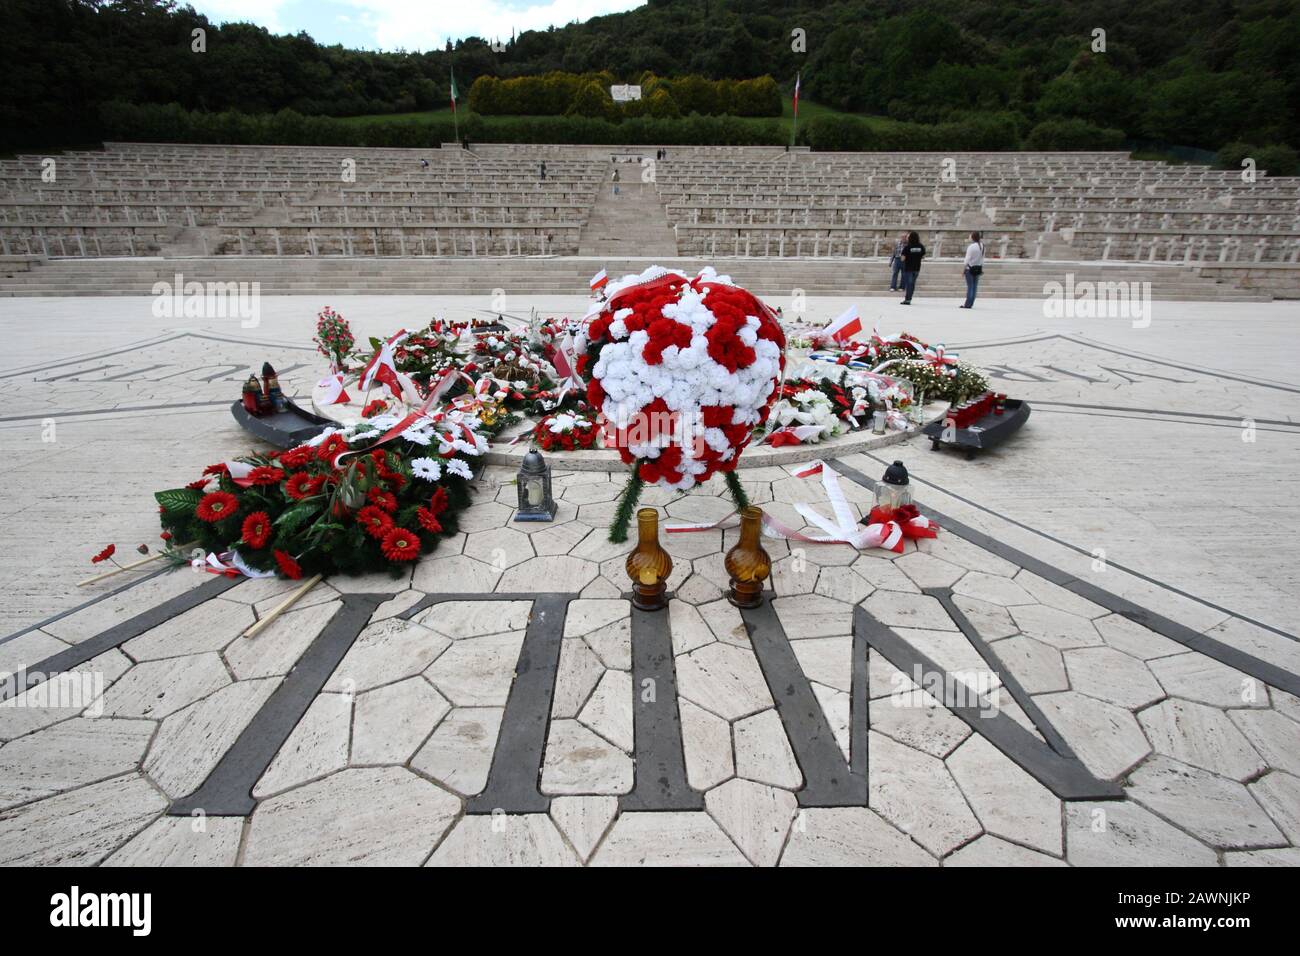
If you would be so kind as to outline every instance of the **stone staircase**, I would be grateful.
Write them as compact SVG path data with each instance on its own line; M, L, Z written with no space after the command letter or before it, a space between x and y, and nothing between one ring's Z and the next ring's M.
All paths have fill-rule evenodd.
M885 259L718 258L711 260L658 255L633 257L418 258L334 257L85 258L44 260L37 257L9 257L0 261L0 296L50 296L149 295L155 281L173 282L179 272L185 282L258 282L263 295L489 295L497 288L519 296L586 295L590 276L604 267L614 279L656 263L692 274L708 264L761 295L785 298L799 288L807 295L899 297L888 290L889 268ZM980 288L981 298L1044 298L1046 283L1089 282L1151 282L1151 297L1164 300L1265 301L1273 296L1264 288L1243 289L1230 280L1213 278L1181 265L989 259ZM958 302L964 294L960 259L926 260L917 290L918 299L948 298Z
M625 168L620 167L619 195L614 195L612 182L606 182L599 188L587 221L579 235L579 256L635 256L674 257L678 253L675 236L654 183L641 183L639 167L628 163Z

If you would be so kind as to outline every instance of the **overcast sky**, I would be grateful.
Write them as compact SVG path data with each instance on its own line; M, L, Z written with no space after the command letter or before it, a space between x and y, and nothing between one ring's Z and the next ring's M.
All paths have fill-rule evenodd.
M444 47L446 41L476 36L488 39L509 39L512 30L540 29L641 6L646 0L188 0L190 5L216 22L250 21L279 34L305 31L322 44L340 44L353 48L421 51Z

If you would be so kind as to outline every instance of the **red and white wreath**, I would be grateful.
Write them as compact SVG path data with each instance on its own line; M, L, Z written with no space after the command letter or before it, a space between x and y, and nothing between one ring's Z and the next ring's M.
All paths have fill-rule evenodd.
M748 292L707 267L694 278L656 266L610 285L604 307L592 318L578 344L592 372L587 398L607 419L607 445L617 448L624 462L635 467L634 478L682 490L708 480L714 473L733 471L754 427L766 421L784 366L785 336L773 311Z

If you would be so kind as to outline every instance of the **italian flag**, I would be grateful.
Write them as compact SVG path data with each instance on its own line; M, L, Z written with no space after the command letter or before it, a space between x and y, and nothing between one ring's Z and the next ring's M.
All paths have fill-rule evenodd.
M450 74L450 93L451 107L454 114L456 111L456 105L458 97L458 92L454 75L454 69L451 69Z

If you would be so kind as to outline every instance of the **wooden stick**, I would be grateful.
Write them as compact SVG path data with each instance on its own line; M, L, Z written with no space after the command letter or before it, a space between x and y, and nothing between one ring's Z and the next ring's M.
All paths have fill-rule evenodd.
M309 592L322 579L323 575L318 573L305 581L284 600L264 617L244 631L243 638L253 638L271 624L278 617Z
M82 587L116 575L123 572L137 568L167 555L168 552L163 551L151 555L126 565L115 566L113 570L107 571L78 582L77 586ZM177 551L184 551L189 545L173 550Z

